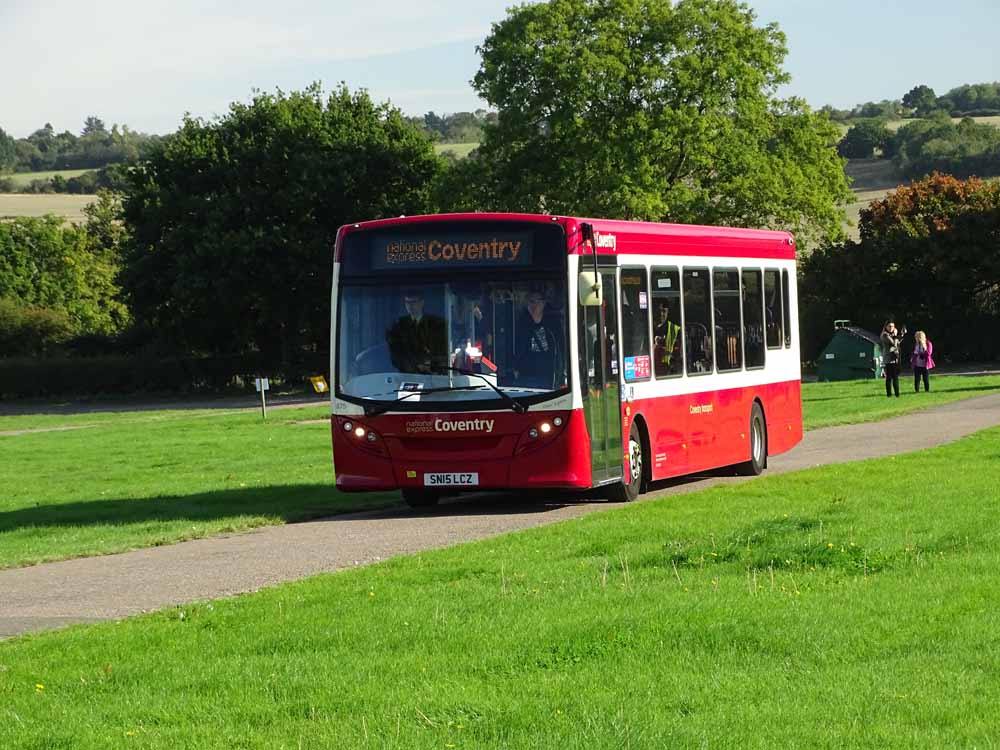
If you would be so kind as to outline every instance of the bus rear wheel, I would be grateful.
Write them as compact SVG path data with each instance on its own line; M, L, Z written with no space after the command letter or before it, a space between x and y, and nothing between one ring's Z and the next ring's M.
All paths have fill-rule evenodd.
M440 494L431 491L418 489L405 489L401 491L404 502L410 507L416 509L421 509L433 507L437 505L440 499Z
M750 457L748 461L738 465L738 473L745 476L756 476L761 474L766 465L767 453L767 432L763 411L759 403L755 401L751 411L749 427L750 445Z
M633 502L643 490L644 478L644 456L640 432L638 427L633 421L629 435L628 448L629 464L627 469L628 477L623 477L622 481L614 485L609 497L616 502Z

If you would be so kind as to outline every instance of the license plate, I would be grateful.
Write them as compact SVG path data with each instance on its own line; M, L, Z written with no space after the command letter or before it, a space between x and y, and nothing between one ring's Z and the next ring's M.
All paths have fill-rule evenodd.
M470 473L424 473L424 486L478 486L479 482L478 472Z

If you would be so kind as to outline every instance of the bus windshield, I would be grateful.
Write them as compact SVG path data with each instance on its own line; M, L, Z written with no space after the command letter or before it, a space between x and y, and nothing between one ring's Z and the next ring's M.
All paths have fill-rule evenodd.
M411 282L395 277L380 282L344 280L339 291L337 385L339 395L374 402L397 402L411 406L423 402L487 401L501 398L490 385L515 398L541 397L567 388L567 290L565 281L495 280L484 281L450 280Z

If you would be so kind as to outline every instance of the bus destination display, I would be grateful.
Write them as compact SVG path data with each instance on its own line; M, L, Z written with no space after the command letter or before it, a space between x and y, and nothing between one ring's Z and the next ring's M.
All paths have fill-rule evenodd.
M519 267L530 266L532 259L532 233L513 233L491 232L486 234L470 233L436 233L425 235L375 234L372 238L372 270L432 269L490 267Z

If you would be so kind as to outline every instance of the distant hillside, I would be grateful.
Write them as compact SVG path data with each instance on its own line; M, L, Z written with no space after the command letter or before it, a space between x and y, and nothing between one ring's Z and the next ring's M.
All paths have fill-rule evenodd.
M878 158L849 160L845 166L845 173L852 181L851 188L856 199L845 208L849 225L845 227L849 237L855 240L859 239L858 225L860 210L867 207L873 200L881 199L892 192L902 183L891 161Z

